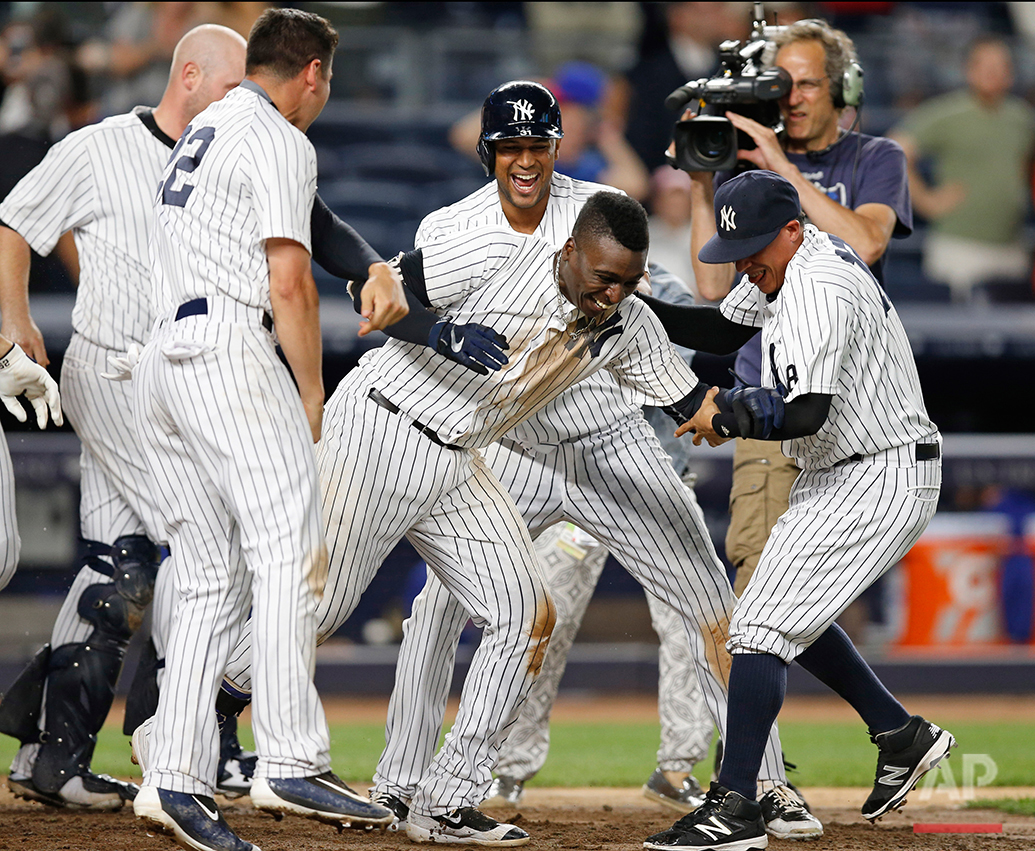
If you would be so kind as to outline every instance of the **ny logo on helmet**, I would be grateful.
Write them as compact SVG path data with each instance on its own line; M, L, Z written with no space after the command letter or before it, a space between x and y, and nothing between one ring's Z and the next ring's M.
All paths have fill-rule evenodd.
M731 231L736 229L735 218L735 212L730 206L726 205L720 210L721 223L721 227L725 230Z
M533 104L527 100L506 102L514 108L514 114L513 121L533 121L535 108Z

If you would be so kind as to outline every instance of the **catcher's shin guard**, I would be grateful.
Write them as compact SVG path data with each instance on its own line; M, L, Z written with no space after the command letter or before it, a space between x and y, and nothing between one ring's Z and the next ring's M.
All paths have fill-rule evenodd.
M57 793L70 779L88 770L96 742L96 735L109 711L114 695L114 687L121 665L123 648L99 642L66 645L53 651L47 682L46 717L42 743L32 770L32 782L41 792Z
M45 644L32 658L0 701L0 732L18 739L23 744L39 743L40 739L39 720L45 683L50 662L51 648L49 644Z
M164 660L159 660L153 639L149 638L143 648L127 695L123 731L124 735L132 735L139 725L154 715L157 709L159 694L157 677L159 669L164 668Z
M99 731L112 704L115 686L129 640L141 624L147 605L151 602L158 565L158 548L144 536L123 536L109 548L111 566L101 558L101 545L87 541L87 563L95 570L112 575L112 582L95 584L86 588L78 602L78 614L94 628L84 642L65 645L53 650L47 677L46 714L40 749L33 768L32 781L42 792L57 793L69 779L88 770Z

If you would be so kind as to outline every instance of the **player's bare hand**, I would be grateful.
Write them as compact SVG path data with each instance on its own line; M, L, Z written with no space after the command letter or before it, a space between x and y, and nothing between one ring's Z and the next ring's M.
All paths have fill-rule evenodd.
M727 111L726 116L738 131L745 133L753 139L757 147L751 150L738 150L738 158L751 162L760 168L767 169L787 177L789 169L793 168L786 156L774 130L758 122L739 114Z
M693 445L701 445L702 440L707 440L710 446L718 446L730 439L722 437L712 428L712 418L721 411L715 401L715 397L720 391L718 387L712 387L706 393L705 399L693 418L679 427L676 432L676 436L680 437L689 432L694 432Z
M360 314L366 321L361 324L359 335L363 336L375 330L380 330L399 321L408 314L409 310L403 288L403 281L398 271L386 263L380 262L371 265L368 270L369 276L360 293L361 307Z
M49 417L58 426L63 424L58 385L43 367L29 359L19 345L15 344L0 358L0 402L22 423L28 418L17 397L24 394L33 407L39 428L44 429ZM0 351L6 348L6 343L2 343Z
M665 153L666 159L671 163L675 163L676 153L675 141L674 140L669 143ZM693 109L689 107L682 113L680 120L683 121L689 120L694 117L695 113ZM708 173L709 180L712 177L711 173Z
M50 363L41 332L31 317L27 316L20 320L5 316L4 321L0 327L0 334L12 342L17 343L28 357L36 361L40 366L45 367Z

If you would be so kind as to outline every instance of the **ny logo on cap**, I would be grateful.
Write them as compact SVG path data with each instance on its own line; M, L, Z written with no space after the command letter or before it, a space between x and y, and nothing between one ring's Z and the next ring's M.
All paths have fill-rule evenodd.
M736 213L730 206L726 205L720 210L721 226L724 230L732 231L736 229L735 217Z
M514 116L513 121L529 121L533 120L535 108L532 103L527 100L506 102L514 108Z

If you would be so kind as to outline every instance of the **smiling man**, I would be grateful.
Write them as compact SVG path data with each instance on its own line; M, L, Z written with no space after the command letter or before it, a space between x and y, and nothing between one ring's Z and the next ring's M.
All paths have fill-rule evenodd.
M644 842L647 849L691 848L736 851L767 847L763 811L754 799L766 735L784 700L788 664L795 661L851 704L865 722L878 753L875 787L861 810L871 822L904 805L907 792L956 745L952 735L918 716L911 716L885 688L834 620L914 545L935 512L941 483L940 435L927 414L910 346L898 315L866 265L845 241L805 224L796 190L789 181L768 170L753 170L724 183L715 196L715 234L698 254L702 263L732 263L745 279L716 307L679 307L653 302L674 341L714 351L731 350L760 327L763 353L762 386L734 392L767 391L774 427L765 435L751 415L723 413L711 391L693 419L676 430L715 446L736 435L771 441L803 470L790 492L790 508L777 520L757 568L735 608L728 646L732 656L724 753L719 776L699 809Z

